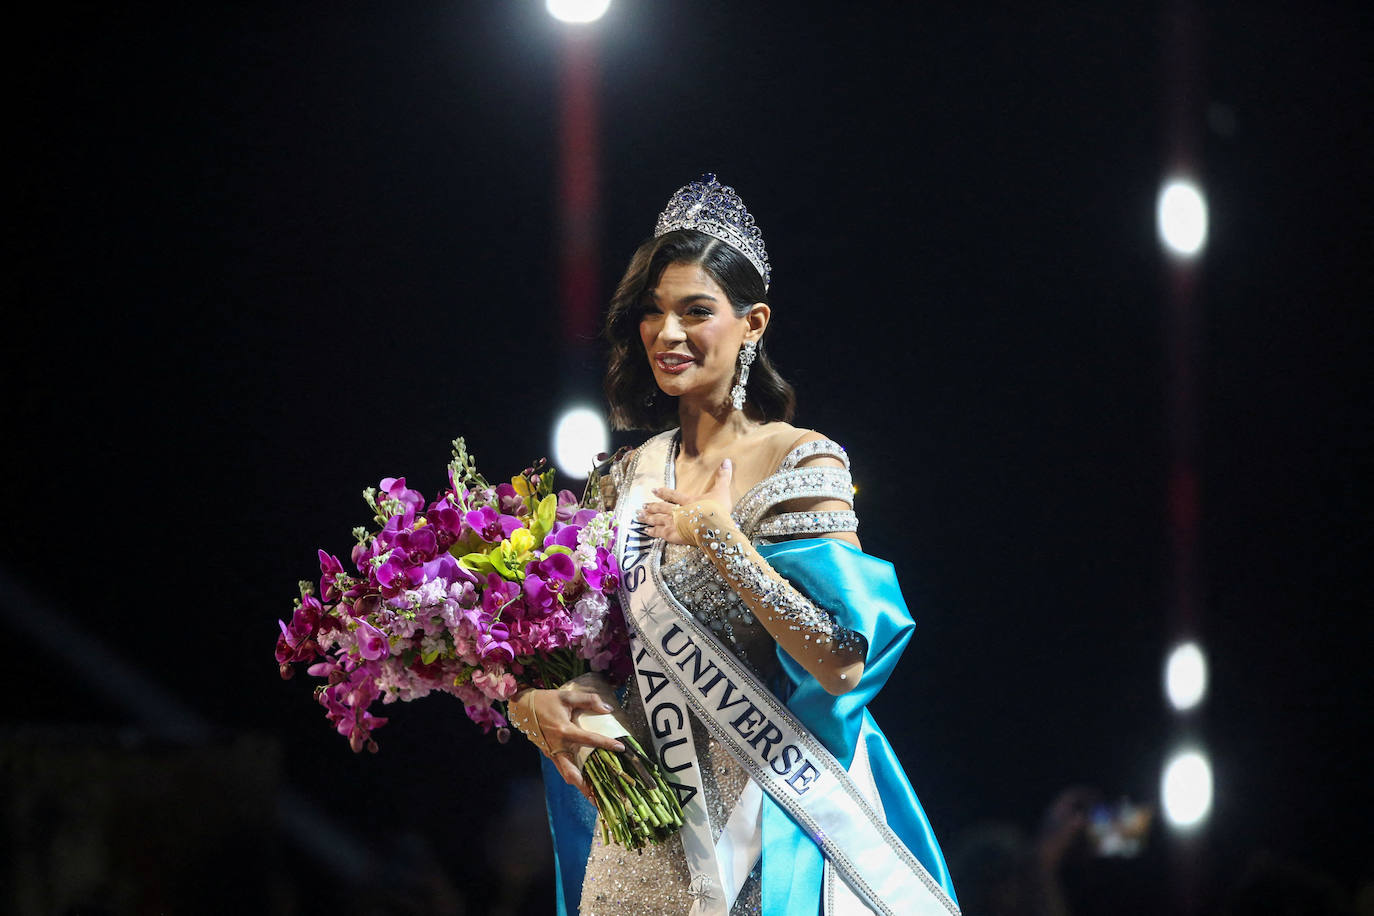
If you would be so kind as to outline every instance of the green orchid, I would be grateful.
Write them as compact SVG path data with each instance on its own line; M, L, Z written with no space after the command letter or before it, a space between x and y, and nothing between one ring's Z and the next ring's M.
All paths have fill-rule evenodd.
M516 528L509 537L485 553L470 553L460 558L459 562L465 567L480 574L494 572L509 581L522 581L525 577L525 566L536 558L535 549L542 539L536 539L535 533L528 528Z

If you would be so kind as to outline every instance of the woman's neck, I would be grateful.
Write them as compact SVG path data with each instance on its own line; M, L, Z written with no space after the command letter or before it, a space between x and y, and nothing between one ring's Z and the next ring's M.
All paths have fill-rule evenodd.
M726 401L708 409L683 401L679 407L681 456L690 460L703 455L718 454L759 424L746 417L744 411L735 409Z

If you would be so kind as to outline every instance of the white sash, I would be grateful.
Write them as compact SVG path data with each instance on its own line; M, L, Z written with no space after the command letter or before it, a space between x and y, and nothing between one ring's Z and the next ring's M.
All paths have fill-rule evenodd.
M634 639L632 648L638 684L657 755L684 808L686 824L681 833L692 877L693 916L725 916L758 854L761 794L745 793L735 811L717 843L712 843L688 712L694 713L716 739L726 746L751 775L751 785L767 793L818 844L826 860L828 910L844 896L884 916L947 916L959 913L957 906L886 824L879 806L875 806L828 750L672 595L658 575L663 543L647 536L634 517L656 486L665 485L673 433L663 433L639 448L617 502L619 524L616 548L621 567L621 599Z

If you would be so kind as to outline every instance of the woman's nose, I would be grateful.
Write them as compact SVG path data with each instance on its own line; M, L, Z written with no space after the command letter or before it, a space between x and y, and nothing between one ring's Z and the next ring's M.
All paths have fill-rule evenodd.
M671 313L666 316L660 330L660 338L666 343L675 343L684 340L686 336L681 319L676 315Z

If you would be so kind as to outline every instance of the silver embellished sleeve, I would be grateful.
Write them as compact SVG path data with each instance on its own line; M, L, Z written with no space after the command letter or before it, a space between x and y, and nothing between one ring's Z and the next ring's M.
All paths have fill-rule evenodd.
M844 656L843 664L863 660L867 651L867 640L862 634L840 625L830 613L813 603L773 569L732 523L722 522L718 516L693 509L685 512L685 519L702 551L780 645L809 671L816 673L816 666L824 670L828 660L837 655Z
M735 507L733 513L743 531L752 532L764 516L781 503L801 499L835 499L853 506L853 486L849 471L843 467L811 466L780 471L749 491Z
M785 538L803 535L858 531L858 522L856 514L851 510L828 510L830 511L781 513L764 519L759 525L755 533L756 538Z
M802 443L787 454L774 474L744 497L733 515L740 520L741 528L754 539L773 540L800 536L858 531L858 520L853 510L796 511L770 514L782 504L799 500L834 500L853 506L853 487L848 456L842 446L832 440L823 438ZM801 466L805 462L818 457L827 457L838 461L841 466L823 465Z

